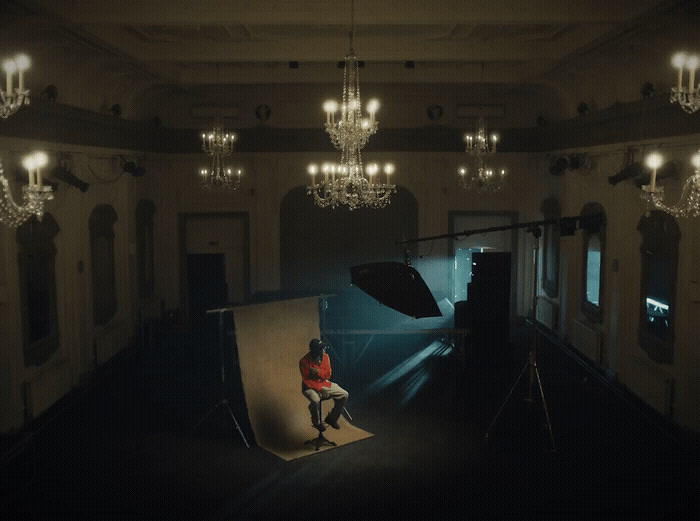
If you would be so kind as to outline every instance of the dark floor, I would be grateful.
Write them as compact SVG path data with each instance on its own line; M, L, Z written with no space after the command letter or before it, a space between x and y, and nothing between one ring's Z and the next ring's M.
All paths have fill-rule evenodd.
M95 379L60 402L34 423L32 432L16 433L3 439L2 508L13 519L47 518L96 519L451 519L459 517L502 519L592 518L698 519L700 453L694 435L676 431L622 390L607 383L574 359L566 350L544 341L539 349L538 367L550 416L556 451L551 451L551 441L540 401L526 402L529 377L527 370L497 419L497 413L524 366L528 346L489 346L487 341L469 349L465 361L444 349L424 359L420 365L379 393L365 393L375 376L362 365L340 373L351 393L349 408L354 424L373 433L374 437L287 463L255 445L235 383L228 390L243 435L236 430L230 417L217 414L193 433L198 420L217 399L217 367L202 358L197 341L178 340L130 349L99 371ZM364 362L375 369L393 361L376 353ZM421 381L423 385L410 400L405 400ZM487 441L485 434L496 417ZM252 443L247 449L242 436Z

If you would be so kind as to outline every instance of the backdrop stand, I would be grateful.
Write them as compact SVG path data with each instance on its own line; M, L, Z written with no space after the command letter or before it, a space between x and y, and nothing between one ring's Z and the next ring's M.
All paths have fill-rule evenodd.
M251 448L250 447L234 415L225 395L225 368L223 348L223 312L232 311L234 308L222 308L218 309L207 310L206 313L219 313L218 321L220 374L221 378L220 385L220 400L213 406L206 413L199 421L192 431L193 435L197 431L202 424L218 410L221 408L225 409L230 417L233 421L247 448Z

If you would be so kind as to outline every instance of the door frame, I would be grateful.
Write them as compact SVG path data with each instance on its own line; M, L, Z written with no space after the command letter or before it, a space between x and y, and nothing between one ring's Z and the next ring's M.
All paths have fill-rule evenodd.
M244 303L250 302L251 292L250 241L250 220L248 212L182 212L178 214L178 232L180 272L180 308L182 312L185 323L189 324L190 317L189 302L189 286L187 272L187 227L188 221L193 219L214 218L224 218L241 219L243 222L244 236L243 240L244 244L243 258L244 272Z
M515 330L514 326L517 316L518 262L519 256L518 251L519 237L518 230L514 228L511 232L510 250L511 256L510 306L509 315L511 336ZM495 216L510 218L510 225L515 225L519 224L519 213L515 211L478 210L476 211L450 211L448 215L448 226L449 234L454 234L464 230L455 230L454 224L457 217L482 217L486 216L491 217ZM455 237L449 240L448 253L449 257L454 263L455 251ZM449 277L449 287L454 291L454 277L453 270L450 270Z

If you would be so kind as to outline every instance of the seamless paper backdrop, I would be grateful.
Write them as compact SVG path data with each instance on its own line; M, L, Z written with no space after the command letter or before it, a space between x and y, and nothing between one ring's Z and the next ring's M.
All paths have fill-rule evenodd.
M309 340L320 337L318 310L318 297L305 298L235 307L233 311L241 376L250 422L258 445L286 460L315 453L315 446L303 444L318 434L311 424L308 401L301 391L301 379L298 362L308 351ZM354 427L341 416L341 430L328 429L325 433L326 437L340 446L372 436L372 434ZM332 400L323 401L323 416L332 408ZM325 446L319 450L323 450L334 447ZM344 382L336 382L342 387Z

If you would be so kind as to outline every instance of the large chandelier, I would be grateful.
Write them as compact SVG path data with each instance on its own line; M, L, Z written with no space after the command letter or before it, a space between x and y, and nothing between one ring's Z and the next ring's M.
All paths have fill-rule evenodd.
M460 185L466 189L475 189L481 191L496 191L501 189L504 183L505 169L495 170L485 164L484 158L492 156L496 151L497 147L498 135L493 132L490 137L486 130L486 125L483 118L479 118L475 134L465 133L463 137L465 144L465 151L473 158L472 167L461 166L457 169L460 176Z
M345 59L342 102L340 106L333 100L326 101L323 106L327 116L325 128L334 146L341 151L341 159L339 163L326 163L321 166L310 164L307 170L312 177L311 185L307 187L308 195L313 194L315 203L321 207L334 207L345 203L351 210L363 206L379 208L387 205L390 201L390 194L396 191L396 186L390 183L390 177L394 170L393 164L386 164L382 167L376 164L363 166L361 152L369 137L377 131L375 116L380 104L375 98L369 101L366 108L369 117L362 116L358 69L358 61L353 49L354 17L354 0L352 6L352 19L350 37L350 50ZM318 173L324 174L318 181L316 177ZM385 181L380 178L382 171L385 175Z
M226 133L216 124L211 132L202 134L202 149L207 155L211 156L211 168L201 168L199 171L202 187L208 190L234 190L239 186L242 173L242 168L239 167L233 168L224 165L224 159L231 155L236 137L235 133Z
M663 203L663 187L656 186L656 174L657 170L663 163L663 158L660 154L656 153L649 154L646 159L647 166L651 169L650 184L642 187L644 192L643 196L649 201L658 209L677 217L696 217L700 216L700 151L691 157L691 162L695 168L695 174L689 177L684 186L679 201L671 207Z
M23 54L19 54L13 59L8 59L3 62L3 67L6 73L6 90L0 89L0 96L2 99L2 105L0 105L0 117L6 118L15 112L24 104L29 104L28 90L25 90L24 81L24 71L29 68L30 62L29 57ZM18 73L18 87L14 87L14 74Z
M36 152L24 158L23 165L28 171L28 184L22 188L23 202L19 206L13 199L8 181L4 174L0 163L0 182L2 186L2 193L0 197L0 222L11 227L17 227L34 215L41 221L44 213L44 205L47 200L53 199L52 191L50 186L44 186L40 169L47 165L48 159L44 152Z
M695 85L695 72L700 64L700 58L696 55L688 55L680 51L672 57L672 63L678 70L678 77L677 88L672 88L671 102L678 102L686 112L691 113L697 111L700 107L700 85ZM689 72L688 84L687 88L683 86L684 72L687 68Z

